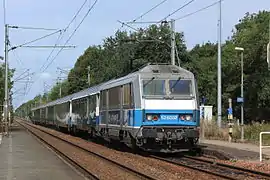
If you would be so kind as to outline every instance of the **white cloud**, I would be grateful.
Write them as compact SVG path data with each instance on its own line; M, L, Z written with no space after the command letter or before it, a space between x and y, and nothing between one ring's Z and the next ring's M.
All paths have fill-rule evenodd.
M43 73L42 74L41 72L40 77L44 79L48 79L51 78L51 74L46 72Z

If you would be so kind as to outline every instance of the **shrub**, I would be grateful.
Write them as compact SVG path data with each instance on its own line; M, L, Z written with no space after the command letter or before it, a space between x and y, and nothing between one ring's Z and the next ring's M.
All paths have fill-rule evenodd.
M228 131L229 133L228 125L223 124L223 128L219 128L217 125L216 121L204 121L206 122L201 122L202 130L204 127L204 135L206 139L221 140L228 140L229 136ZM251 123L253 124L245 125L244 128L244 136L245 142L247 142L255 144L259 144L259 136L260 132L265 131L270 132L270 124L261 123ZM241 136L241 126L238 126L236 123L233 128L232 141L236 142L240 142ZM263 137L263 141L264 145L270 145L270 135L266 135Z

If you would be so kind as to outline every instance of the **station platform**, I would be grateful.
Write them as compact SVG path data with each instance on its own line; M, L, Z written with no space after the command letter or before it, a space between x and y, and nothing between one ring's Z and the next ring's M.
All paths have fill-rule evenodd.
M242 159L255 161L259 161L259 146L254 144L244 143L237 143L225 141L217 140L213 140L201 139L200 141L200 145L206 146L212 149L216 149L216 150L225 152L225 153L229 154L237 159ZM264 161L270 162L269 160L270 156L270 148L264 148L263 151Z
M81 177L78 173L62 160L53 152L47 148L33 136L20 126L15 124L11 128L11 133L7 136L2 137L0 134L1 145L0 143L0 180L39 180L77 180L81 180L85 178Z

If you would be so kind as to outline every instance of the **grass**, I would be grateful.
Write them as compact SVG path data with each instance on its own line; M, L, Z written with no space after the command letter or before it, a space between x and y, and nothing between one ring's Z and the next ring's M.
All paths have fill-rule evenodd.
M202 129L204 126L204 135L206 139L219 140L225 140L227 141L229 137L229 130L228 125L224 124L223 128L219 128L214 120L209 122L203 122L201 123ZM270 126L269 122L268 124L262 123L264 124L256 123L252 123L254 124L245 125L244 128L244 136L245 142L259 145L259 133L263 131L270 132ZM233 125L232 141L235 142L240 142L241 136L241 127L237 125ZM263 135L263 145L270 145L270 135Z

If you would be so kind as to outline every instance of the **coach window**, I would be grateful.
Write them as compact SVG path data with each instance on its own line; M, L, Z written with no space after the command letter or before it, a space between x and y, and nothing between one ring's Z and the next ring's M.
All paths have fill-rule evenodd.
M86 115L87 104L86 103L86 98L81 98L83 99L78 99L77 102L77 107L76 111L81 117L85 117Z
M101 92L100 100L101 104L100 103L101 107L101 110L105 110L107 105L106 100L107 95L106 90L105 90Z
M48 107L48 118L49 120L53 120L53 107Z
M89 112L90 112L94 111L95 113L96 107L96 95L91 95L89 98Z
M133 95L132 84L130 83L123 86L123 108L126 109L132 108L133 104Z
M79 104L77 100L73 100L72 105L72 112L74 113L78 112L79 106L78 108Z
M119 86L117 87L115 87L108 90L109 94L108 92L109 96L109 109L120 109L120 99L121 87Z
M83 108L82 106L83 112L82 113L85 119L87 116L87 99L85 96L83 99Z

